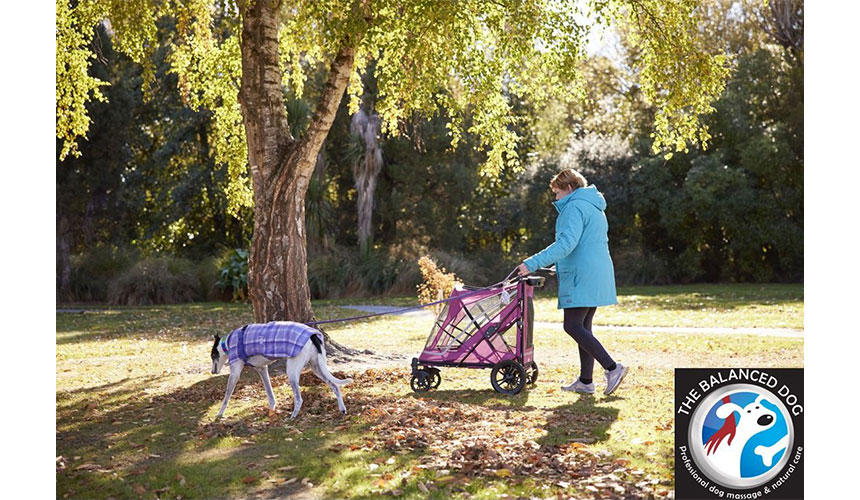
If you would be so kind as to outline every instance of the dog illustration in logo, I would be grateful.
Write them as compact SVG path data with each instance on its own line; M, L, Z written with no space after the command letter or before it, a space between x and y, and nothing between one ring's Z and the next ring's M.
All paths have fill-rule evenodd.
M776 414L761 403L767 400L760 394L754 401L743 407L731 402L730 395L722 399L723 404L716 410L716 416L724 421L722 427L718 430L703 444L710 463L722 472L737 479L741 479L741 456L748 441L754 436L774 426L776 419ZM761 456L765 466L771 467L774 456L787 447L789 438L787 434L770 446L758 445L754 450L755 454Z

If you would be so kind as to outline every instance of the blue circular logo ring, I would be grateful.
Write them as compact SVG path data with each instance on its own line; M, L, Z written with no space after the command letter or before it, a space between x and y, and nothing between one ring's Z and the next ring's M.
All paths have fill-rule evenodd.
M693 459L706 476L721 486L738 489L754 488L767 482L778 474L789 460L794 440L794 428L790 413L779 397L766 388L749 384L730 384L711 392L695 409L691 418L688 431L688 441Z

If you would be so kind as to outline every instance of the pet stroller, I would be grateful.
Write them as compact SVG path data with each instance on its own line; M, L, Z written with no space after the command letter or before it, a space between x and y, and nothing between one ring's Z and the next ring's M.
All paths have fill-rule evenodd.
M418 358L412 358L411 388L418 393L438 388L441 382L440 367L491 368L491 385L497 392L511 395L518 394L526 384L535 384L538 376L538 367L533 358L533 328L534 308L533 304L534 288L543 286L545 277L530 275L519 277L485 289L460 286L454 289L450 297L436 319L423 351Z

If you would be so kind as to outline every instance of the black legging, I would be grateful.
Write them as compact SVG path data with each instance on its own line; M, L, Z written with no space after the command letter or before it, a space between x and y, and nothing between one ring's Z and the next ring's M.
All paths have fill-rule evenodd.
M581 366L581 373L580 378L587 380L592 379L595 358L605 370L609 370L615 368L615 362L602 345L592 334L592 320L597 307L564 308L564 330L578 343Z

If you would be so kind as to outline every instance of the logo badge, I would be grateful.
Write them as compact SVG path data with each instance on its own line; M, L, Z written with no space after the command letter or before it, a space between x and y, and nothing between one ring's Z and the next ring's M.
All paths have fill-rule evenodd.
M802 455L802 408L798 391L802 391L802 369L741 369L685 370L678 369L676 376L676 498L736 497L738 493L747 492L759 497L784 498L799 498L802 494L802 475L797 471Z

